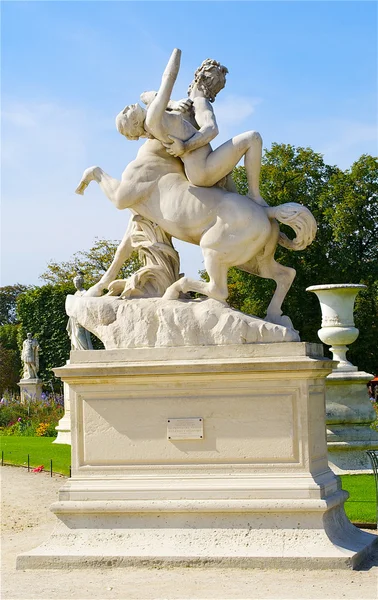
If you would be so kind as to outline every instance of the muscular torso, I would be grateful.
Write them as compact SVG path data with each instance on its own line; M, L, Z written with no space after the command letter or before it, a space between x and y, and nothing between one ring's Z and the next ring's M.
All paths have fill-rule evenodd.
M147 140L139 150L136 159L127 166L123 174L122 178L136 197L135 202L129 206L131 210L157 223L171 235L182 240L198 244L205 225L203 219L207 222L216 219L216 208L222 197L222 191L217 188L198 188L189 182L185 174L182 161L178 158L170 156L160 142L156 140ZM179 224L176 219L178 212L181 216ZM203 212L203 205L207 204L207 211Z
M150 184L155 184L165 175L171 173L176 173L185 177L184 169L182 161L178 158L169 155L163 145L158 140L152 139L148 139L139 150L136 159L128 164L121 179L126 180L135 185L152 183Z

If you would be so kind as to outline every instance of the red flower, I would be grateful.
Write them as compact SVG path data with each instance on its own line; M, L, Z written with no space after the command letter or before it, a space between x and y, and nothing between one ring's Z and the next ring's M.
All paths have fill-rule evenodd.
M37 467L33 469L32 468L32 472L38 473L36 472L42 472L44 468L44 465L41 465Z

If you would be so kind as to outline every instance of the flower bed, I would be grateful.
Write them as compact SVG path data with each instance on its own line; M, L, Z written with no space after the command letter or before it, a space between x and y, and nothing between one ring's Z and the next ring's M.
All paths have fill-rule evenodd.
M64 414L63 397L55 394L48 394L42 393L40 398L21 403L20 397L3 397L0 402L0 435L11 436L22 436L55 437L57 434L55 428Z

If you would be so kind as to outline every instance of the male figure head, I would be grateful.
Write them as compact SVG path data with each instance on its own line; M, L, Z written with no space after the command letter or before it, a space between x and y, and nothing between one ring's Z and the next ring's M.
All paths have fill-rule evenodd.
M206 59L196 71L195 70L194 78L188 89L188 95L191 96L197 90L201 92L210 102L214 102L217 95L225 86L226 82L226 74L228 73L228 69L213 59Z

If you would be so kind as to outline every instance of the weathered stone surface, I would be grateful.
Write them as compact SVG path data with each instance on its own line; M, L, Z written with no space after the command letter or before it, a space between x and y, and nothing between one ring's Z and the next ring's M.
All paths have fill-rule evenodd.
M117 297L100 297L102 298L67 296L66 309L68 315L75 318L81 325L90 331L102 341L106 349L149 347L161 347L286 342L299 341L299 336L295 330L268 322L232 309L213 299L199 300L164 300L160 298L151 298L124 300Z

